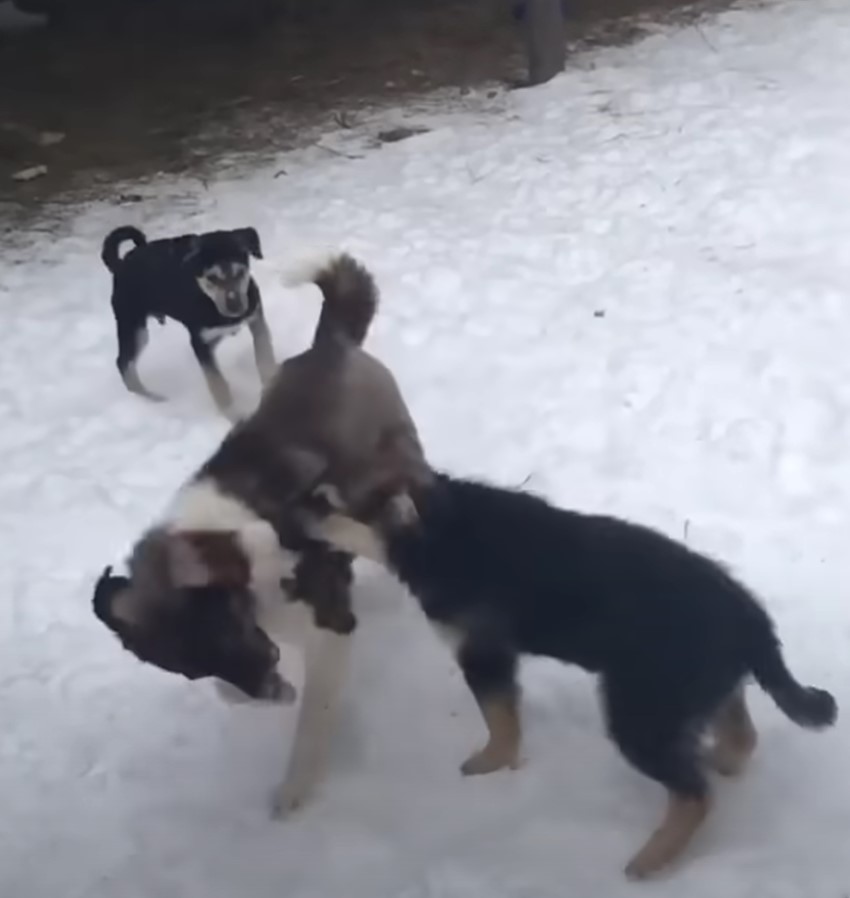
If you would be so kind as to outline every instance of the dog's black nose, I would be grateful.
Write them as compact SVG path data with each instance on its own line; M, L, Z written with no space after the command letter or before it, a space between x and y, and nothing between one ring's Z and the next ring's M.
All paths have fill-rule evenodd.
M228 312L232 314L237 314L242 311L242 302L239 294L235 293L226 295L225 300L225 307Z

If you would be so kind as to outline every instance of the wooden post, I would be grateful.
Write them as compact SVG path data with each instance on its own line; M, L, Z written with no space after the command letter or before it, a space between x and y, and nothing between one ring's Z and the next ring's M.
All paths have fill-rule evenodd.
M544 83L563 71L566 60L566 34L562 0L524 0L524 23L529 71L529 84L534 85Z

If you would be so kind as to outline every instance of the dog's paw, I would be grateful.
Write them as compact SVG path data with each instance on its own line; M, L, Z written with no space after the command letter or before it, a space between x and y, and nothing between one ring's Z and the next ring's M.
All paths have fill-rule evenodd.
M504 769L517 770L520 766L520 760L516 751L499 748L489 745L472 755L461 765L461 773L465 776L483 775Z
M674 859L666 856L654 845L648 844L627 863L623 871L626 879L632 882L641 882L662 876Z
M274 790L271 797L271 813L272 819L280 821L286 820L296 813L307 803L309 796L306 791L298 788L293 788L285 783Z
M129 391L142 398L150 402L157 403L163 403L167 401L167 398L161 394L152 391L145 387L140 382L136 382L132 384L128 384Z
M624 874L627 880L634 882L639 882L653 877L657 871L654 866L639 855L630 860L624 869Z

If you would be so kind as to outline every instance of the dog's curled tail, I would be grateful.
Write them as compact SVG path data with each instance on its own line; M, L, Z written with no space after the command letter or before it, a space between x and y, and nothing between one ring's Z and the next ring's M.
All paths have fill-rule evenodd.
M115 273L122 260L119 254L121 245L128 241L132 241L135 247L143 246L147 243L147 239L142 231L132 226L122 226L109 233L104 241L101 254L101 259L110 272Z
M803 685L797 681L786 666L780 642L766 613L762 612L765 617L756 624L751 645L751 670L757 682L773 699L786 716L796 724L807 729L818 730L832 726L836 721L838 714L837 703L832 694L823 689Z
M315 283L323 294L323 303L314 339L314 345L341 341L348 344L362 345L377 309L378 301L378 291L373 277L363 265L347 253L336 252L307 263L288 273L285 281L292 286L305 283Z

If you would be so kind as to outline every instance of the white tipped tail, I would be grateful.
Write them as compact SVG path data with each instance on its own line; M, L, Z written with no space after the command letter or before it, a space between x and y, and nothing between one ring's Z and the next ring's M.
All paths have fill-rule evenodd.
M314 339L314 344L362 345L377 308L378 292L375 282L368 270L350 255L344 252L336 251L313 254L289 269L286 280L290 285L313 283L319 287L324 299Z
M294 288L308 284L315 284L323 272L333 267L336 262L345 254L341 250L328 247L317 247L303 253L299 259L286 266L281 275L282 284L287 287Z

